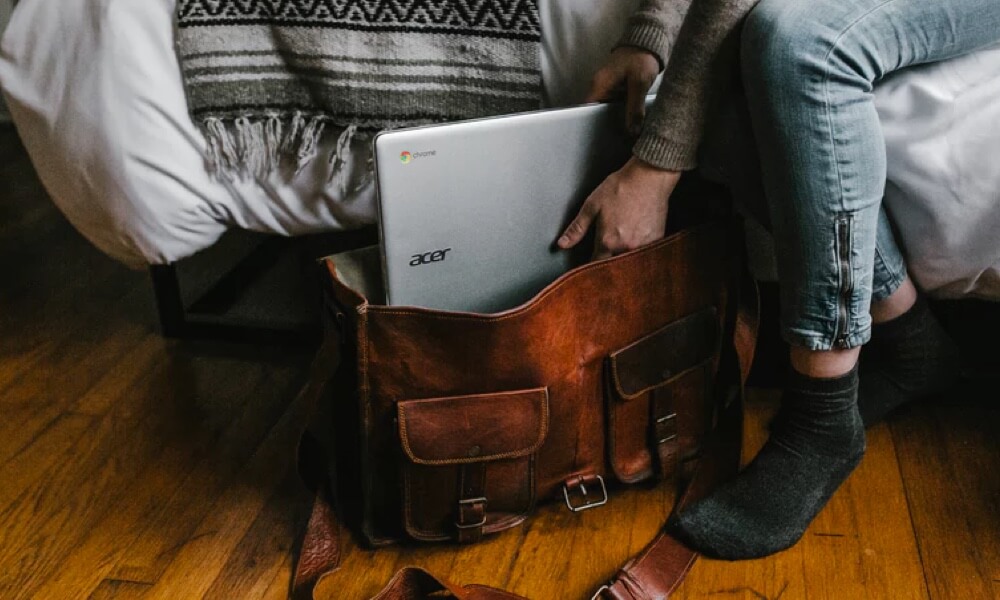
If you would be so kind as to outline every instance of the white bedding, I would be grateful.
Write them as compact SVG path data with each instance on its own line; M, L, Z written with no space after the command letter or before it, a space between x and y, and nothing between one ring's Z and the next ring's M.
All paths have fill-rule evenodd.
M203 139L188 117L173 42L173 0L34 0L20 3L2 42L0 76L16 125L51 197L74 225L99 248L123 262L136 266L175 261L213 244L226 229L234 227L292 235L357 227L375 219L373 189L364 183L367 143L356 140L347 180L327 185L326 161L317 161L292 181L218 182L204 168ZM890 183L887 197L918 283L940 296L973 294L1000 299L1000 171L993 164L1000 153L1000 104L992 100L1000 95L1000 47L944 63L911 70L879 85L877 96L890 154ZM542 60L546 97L552 105L572 104L584 94L591 74L610 48L637 0L540 0L544 37Z

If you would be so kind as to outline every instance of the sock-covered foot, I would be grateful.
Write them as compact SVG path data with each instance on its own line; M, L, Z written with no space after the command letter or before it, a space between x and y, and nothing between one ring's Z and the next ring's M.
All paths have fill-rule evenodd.
M843 376L831 379L815 379L793 372L790 376L779 413L772 427L770 438L755 459L734 479L673 517L668 525L670 531L689 546L707 556L731 560L762 557L790 547L799 540L809 524L859 462L865 448L864 429L857 408L858 375L855 369Z
M897 318L873 326L871 342L863 348L860 361L859 408L865 425L869 426L881 420L890 412L904 403L940 393L956 382L960 372L959 353L954 343L943 329L923 299L919 299L911 309Z

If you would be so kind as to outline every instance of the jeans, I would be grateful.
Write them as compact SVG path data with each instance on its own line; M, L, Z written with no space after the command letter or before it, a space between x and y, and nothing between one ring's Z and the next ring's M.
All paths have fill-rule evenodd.
M881 204L886 180L886 150L873 100L873 84L885 75L907 66L948 59L1000 41L1000 0L762 0L748 17L742 32L741 65L777 251L781 299L781 329L788 343L813 350L857 347L869 341L871 329L870 303L890 296L906 278L906 267Z

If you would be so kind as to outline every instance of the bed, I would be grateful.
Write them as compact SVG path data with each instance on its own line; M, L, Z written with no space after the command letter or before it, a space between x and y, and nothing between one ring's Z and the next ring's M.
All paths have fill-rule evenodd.
M325 161L316 161L292 180L220 181L210 176L205 168L203 139L188 116L173 40L173 0L34 0L20 3L1 43L0 80L17 128L48 192L72 224L103 252L133 267L172 263L214 244L227 229L238 228L290 236L359 228L375 221L374 192L365 173L369 149L363 140L355 140L345 176L328 183ZM908 70L880 83L876 95L889 149L890 169L886 199L917 282L934 296L1000 298L1000 172L995 163L1000 153L1000 50L998 46L947 62ZM591 74L613 44L636 0L540 0L544 39L542 57L545 102L551 106L569 105L583 96Z

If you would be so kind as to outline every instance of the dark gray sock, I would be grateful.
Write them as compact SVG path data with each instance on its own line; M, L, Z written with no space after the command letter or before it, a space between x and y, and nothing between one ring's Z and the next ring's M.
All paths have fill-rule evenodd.
M843 376L831 379L815 379L793 372L790 376L779 413L772 426L770 438L757 456L739 475L704 499L695 503L672 518L668 525L669 530L692 548L710 557L732 560L762 557L790 547L799 540L809 524L859 462L865 449L864 429L857 408L858 375L855 369Z
M955 345L921 297L910 310L895 319L873 326L871 342L862 349L860 362L859 409L866 427L881 420L890 412L904 403L941 393L957 381L960 371L959 353Z

